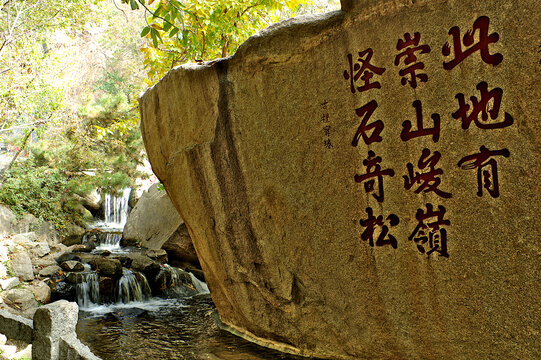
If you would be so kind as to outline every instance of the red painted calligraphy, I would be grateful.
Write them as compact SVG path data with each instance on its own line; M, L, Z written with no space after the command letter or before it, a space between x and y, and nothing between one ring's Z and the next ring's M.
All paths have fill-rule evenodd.
M372 194L378 202L384 202L384 197L383 176L389 176L393 177L395 173L393 169L387 169L383 170L379 164L382 160L382 158L374 155L376 154L372 151L369 150L367 159L363 160L363 163L366 167L366 173L361 175L357 174L355 176L355 181L359 183L364 182L365 193L373 192L375 189L375 179L377 179L377 194Z
M411 131L412 125L409 120L404 121L402 125L403 129L400 136L403 141L407 141L413 138L421 136L427 136L432 135L433 142L438 142L440 133L440 115L436 113L432 113L431 117L434 123L434 128L424 128L422 112L422 105L420 100L415 100L412 104L416 111L416 116L417 130Z
M451 198L452 194L443 191L438 188L441 182L439 176L443 174L443 170L440 168L435 168L442 155L436 150L432 156L430 149L424 148L418 162L418 167L421 172L414 172L412 163L406 164L408 171L408 176L403 176L404 180L404 186L406 190L410 190L414 184L420 184L414 192L414 193L418 194L422 192L426 193L433 192L443 198Z
M452 36L453 46L453 53L454 59L448 62L443 62L444 69L448 70L452 69L470 55L480 50L481 58L485 63L495 66L501 63L503 59L503 55L499 53L494 54L490 54L489 49L489 44L496 43L499 39L499 34L495 32L489 35L488 31L490 19L485 16L481 16L475 21L471 30L468 30L461 40L460 28L455 26L450 29L448 34ZM447 41L442 48L442 55L449 56L451 52L450 46ZM478 41L474 43L474 36L477 31L478 35Z
M373 50L370 48L358 53L359 57L357 60L358 62L353 63L353 57L351 53L347 55L349 66L349 71L345 69L343 75L346 80L350 80L350 89L353 94L355 90L362 92L374 88L380 89L381 87L380 83L376 81L370 82L374 75L382 75L386 69L374 66L370 62L373 55ZM363 85L356 87L356 83L359 78L365 83Z
M470 97L472 104L471 112L468 114L470 107L465 101L464 95L460 93L455 96L459 104L459 109L451 115L456 119L461 119L463 129L468 129L472 121L481 129L490 129L503 128L511 125L514 123L514 119L509 113L505 112L503 119L498 121L499 113L503 94L503 90L500 88L495 88L488 92L488 84L483 81L476 86L476 89L480 91L480 100L475 96ZM488 119L489 115L493 121L489 122ZM488 109L489 103L492 103L492 107ZM481 119L479 119L479 115L481 115Z
M427 210L418 209L416 213L416 217L418 224L408 239L415 241L418 251L424 254L430 255L435 252L444 257L449 257L447 249L447 234L446 229L442 226L450 225L450 221L443 219L446 211L445 207L439 205L438 210L434 210L433 205L429 203L426 206Z
M368 124L369 119L377 107L378 106L377 101L373 100L360 108L356 109L356 115L362 118L361 124L359 126L352 142L352 146L356 147L361 136L367 146L368 145L375 142L381 142L382 138L380 135L383 130L384 126L383 122L380 120ZM371 135L368 135L367 132L372 130Z
M480 146L480 152L463 158L459 161L458 166L464 170L468 170L477 168L477 173L478 189L477 194L480 198L483 193L483 187L494 198L499 197L499 185L497 163L497 161L491 157L498 156L510 157L510 152L507 148L492 151L484 146Z
M403 57L404 64L409 66L399 71L399 75L402 76L401 84L405 85L409 82L411 87L415 89L417 86L417 78L422 82L426 82L428 78L427 74L423 73L417 73L415 72L424 69L424 62L417 62L417 56L415 53L423 54L431 52L430 46L426 45L419 45L421 34L415 31L413 39L410 33L404 33L404 40L398 39L396 47L397 51L404 50L404 51L396 55L394 63L397 67ZM410 76L409 81L406 76Z
M362 240L368 241L370 246L378 246L391 245L395 250L397 247L397 241L395 237L389 233L389 227L384 224L383 217L382 215L376 217L373 215L373 211L370 207L366 209L367 215L368 213L368 218L364 220L362 218L360 221L361 226L366 227L364 231L361 236ZM399 224L399 217L391 213L386 219L391 227L393 227ZM374 234L376 227L381 227L380 233L376 241L374 243Z

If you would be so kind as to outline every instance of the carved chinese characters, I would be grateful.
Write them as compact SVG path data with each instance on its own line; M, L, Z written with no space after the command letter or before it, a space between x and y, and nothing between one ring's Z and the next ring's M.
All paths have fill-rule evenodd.
M446 186L445 176L450 173L454 176L467 176L467 170L477 170L477 197L486 194L493 198L498 198L500 194L498 163L500 159L510 157L511 152L506 148L494 146L488 143L479 143L479 153L463 153L460 157L446 155L439 142L446 137L445 129L458 127L466 131L473 127L481 131L497 131L513 125L515 121L512 115L502 107L504 90L481 79L476 85L477 93L458 92L454 98L447 98L446 108L456 110L443 112L436 108L424 107L422 95L416 91L430 80L430 67L424 66L427 59L442 56L431 51L431 46L420 32L406 32L396 40L393 58L385 60L376 49L364 45L365 50L345 55L347 68L342 75L352 96L363 100L360 106L354 109L357 124L350 145L359 149L359 154L363 157L363 148L368 148L367 155L353 176L355 184L361 185L368 197L367 215L358 220L363 230L361 237L371 247L389 246L396 250L403 240L393 234L392 228L400 223L400 214L386 214L381 206L385 201L385 189L402 185L403 191L420 196L431 196L432 201L437 201L442 203L427 203L425 208L418 208L415 217L417 223L401 224L408 227L412 234L406 239L412 242L421 254L449 257L447 230L452 221L446 217L445 202L453 197L452 189ZM494 45L499 41L500 35L491 29L490 19L486 16L480 16L474 21L472 27L464 31L455 25L447 32L450 38L442 47L443 62L431 60L430 64L441 64L444 72L451 72L467 58L496 67L502 63L503 55L494 51ZM395 126L397 119L386 119L378 114L378 93L387 86L397 86L386 82L390 75L382 76L392 63L398 69L396 79L400 84L399 89L410 89L412 111L403 114L398 139L391 131L385 130L386 125ZM415 154L411 147L407 147L408 157L416 159L400 167L388 165L382 151L378 151L384 143L398 141L422 147L420 153ZM448 163L455 164L454 168L443 168L442 158Z

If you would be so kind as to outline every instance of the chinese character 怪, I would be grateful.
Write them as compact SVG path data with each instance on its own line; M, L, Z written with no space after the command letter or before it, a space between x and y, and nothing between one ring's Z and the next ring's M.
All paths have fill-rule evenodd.
M473 23L473 29L467 31L461 40L460 30L459 27L455 26L450 29L448 33L453 37L453 45L454 59L448 62L444 62L443 65L444 69L448 70L452 69L470 55L476 51L480 51L482 60L486 63L495 66L501 63L503 59L503 55L499 53L494 54L490 54L488 46L492 43L499 41L499 35L495 32L489 35L488 33L489 23L489 18L485 16L481 16ZM450 46L447 41L442 48L442 53L445 57L450 55ZM479 39L475 44L474 41L474 36L477 30ZM466 49L463 51L463 44Z
M395 173L393 169L388 169L382 170L379 164L383 159L379 156L375 156L375 154L372 150L368 152L368 157L363 161L363 165L366 166L366 174L361 175L357 174L355 176L355 181L359 183L365 181L364 186L366 194L375 190L375 177L378 181L378 193L373 195L375 199L379 202L384 202L384 197L383 176L389 176L393 177Z
M434 128L424 128L423 122L422 109L422 105L420 100L415 100L412 104L416 111L416 116L417 130L411 131L412 125L409 120L404 121L402 125L403 129L401 133L400 137L404 142L416 137L432 135L433 142L438 142L440 133L440 115L436 113L432 113L431 117L434 123Z
M356 147L360 138L362 137L366 145L376 142L381 142L382 138L380 135L384 127L384 123L380 120L367 124L369 119L377 107L378 106L377 101L373 100L360 108L356 109L357 116L362 118L361 124L359 126L352 142L352 146ZM367 137L367 131L371 131L369 130L373 130L371 135Z
M366 227L364 231L361 236L362 240L368 241L370 246L378 246L391 245L395 250L397 247L397 241L395 237L389 233L389 227L386 225L384 225L382 214L376 218L373 214L373 210L369 206L366 210L368 217L366 220L361 219L360 222L361 226ZM399 224L399 217L393 214L391 214L385 219L389 221L389 225L393 227ZM374 233L376 226L381 227L381 231L376 241L374 243Z
M470 97L472 104L472 109L468 116L468 110L470 110L470 105L465 103L464 95L460 93L455 96L459 104L459 109L451 115L456 119L461 119L463 129L468 129L472 121L481 129L490 129L503 128L511 125L514 123L514 119L509 113L505 112L503 121L495 122L488 122L488 115L493 121L498 118L503 92L502 88L495 88L488 92L488 84L483 81L476 86L476 89L480 91L480 100L474 96ZM492 99L492 108L488 110L488 105ZM481 115L481 119L479 119L479 115Z
M480 152L463 158L459 161L458 166L464 170L468 170L478 168L477 172L478 190L477 195L481 198L483 191L484 187L492 197L495 198L499 197L499 186L497 166L496 160L490 157L499 156L510 157L510 152L507 148L492 151L487 149L484 145L480 147Z
M434 211L433 206L431 203L426 204L426 212L419 208L416 213L416 217L418 224L408 239L413 240L416 244L417 248L421 253L429 255L435 252L439 253L440 256L449 257L447 250L447 233L445 228L442 227L445 225L450 225L450 221L443 219L446 211L445 207L439 205L437 211Z
M424 172L413 172L413 166L410 162L406 165L408 170L408 176L403 176L405 189L408 190L412 188L414 184L418 183L420 184L414 192L418 194L424 191L425 193L432 192L443 198L451 198L452 194L443 191L438 188L442 180L438 176L443 174L443 170L440 168L435 168L442 155L436 150L432 156L430 149L424 148L418 162L418 168L422 171L426 169L428 170Z
M394 64L398 66L402 57L404 57L404 64L410 66L399 71L399 75L402 76L401 84L405 86L408 81L406 75L410 75L409 83L411 87L415 89L417 86L417 77L422 82L426 82L428 78L427 74L422 73L417 75L416 71L424 69L424 63L420 62L417 62L417 56L414 52L420 52L419 54L429 53L431 50L429 45L419 45L420 37L420 33L415 31L413 40L410 33L404 33L404 40L399 39L395 48L399 51L405 49L407 49L395 56Z
M359 58L356 60L362 64L357 63L353 64L353 57L350 53L347 56L349 64L349 71L344 69L344 77L346 80L350 80L350 88L352 93L355 93L355 89L360 92L375 88L381 88L380 83L376 81L372 82L370 81L374 75L374 74L381 75L385 72L386 68L380 68L370 64L371 59L373 55L373 50L370 48L358 53ZM364 81L364 85L355 88L356 83L359 78Z

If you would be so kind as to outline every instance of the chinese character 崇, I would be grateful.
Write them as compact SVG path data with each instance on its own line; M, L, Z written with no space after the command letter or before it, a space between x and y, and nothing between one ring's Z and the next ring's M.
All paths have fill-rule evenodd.
M459 161L458 166L464 170L468 170L477 168L477 172L478 190L477 195L481 198L483 191L484 187L492 197L495 198L499 197L499 186L497 166L497 161L491 157L498 156L510 157L510 152L507 148L492 151L487 149L484 145L480 147L480 152L463 158Z
M404 64L410 66L400 70L398 75L402 76L401 82L404 86L408 81L406 77L409 73L410 76L409 83L411 87L415 89L417 86L417 78L422 82L426 82L428 78L427 74L422 73L417 75L416 71L424 69L424 63L420 62L417 62L417 56L414 52L418 52L421 54L429 53L431 50L429 45L419 45L420 39L420 33L415 31L413 40L410 33L404 33L404 40L399 39L395 48L399 51L404 49L404 51L396 55L394 63L397 67L404 56Z
M368 216L366 220L361 219L360 222L361 226L366 227L364 231L361 236L362 240L368 241L370 246L378 246L391 245L395 250L397 247L397 241L395 237L389 233L389 227L384 224L382 215L376 217L373 215L373 211L370 207L366 209ZM399 224L399 217L393 214L391 214L385 219L389 221L389 225L393 227ZM374 234L376 227L381 227L380 233L376 241L374 243Z
M449 257L447 250L447 234L446 229L442 226L450 225L450 221L444 219L444 217L446 210L442 205L438 206L438 210L434 212L433 205L429 203L430 204L426 204L426 212L421 209L417 209L416 217L418 224L408 239L415 241L418 251L424 254L430 255L435 252L439 253L440 256Z
M385 72L386 68L380 68L373 65L370 62L373 55L373 50L370 48L358 53L359 57L357 61L361 63L353 63L353 56L350 54L347 55L349 66L349 70L344 70L344 77L346 80L350 80L350 88L352 93L355 93L355 90L362 92L374 88L380 89L382 87L378 81L370 82L374 75L374 74L381 75ZM362 86L356 87L356 83L359 78L365 82Z
M389 176L393 177L395 173L393 169L388 169L382 170L379 164L382 160L382 158L378 156L376 157L374 151L369 151L367 159L363 160L363 164L366 166L366 174L358 175L357 173L355 176L355 181L359 183L365 181L364 186L366 194L375 190L375 177L378 181L378 194L373 194L374 198L379 202L384 202L384 197L383 176Z
M500 53L490 54L488 46L492 43L496 43L499 39L499 35L495 32L489 35L488 33L489 23L489 18L485 16L481 16L474 22L472 30L468 30L461 40L460 27L454 26L447 33L453 37L453 45L454 59L448 62L444 62L443 65L444 69L448 70L452 69L470 55L476 51L480 51L482 60L486 63L495 66L501 63L504 57ZM442 48L442 53L445 57L450 55L450 46L447 41ZM479 40L474 44L474 36L477 31ZM464 45L465 50L462 49Z

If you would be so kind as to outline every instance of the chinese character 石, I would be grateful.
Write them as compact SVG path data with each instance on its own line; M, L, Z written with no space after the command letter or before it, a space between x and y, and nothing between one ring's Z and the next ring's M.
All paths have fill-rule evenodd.
M380 120L367 124L369 119L377 107L378 106L377 101L373 100L360 108L356 109L357 116L362 118L361 124L359 126L352 142L352 146L356 147L360 138L362 137L366 145L376 142L381 142L382 138L380 135L383 130L384 126L383 122ZM369 130L373 130L371 135L367 137L367 131L371 131Z
M350 88L352 93L355 93L355 89L360 92L375 88L381 88L380 82L375 81L373 82L369 81L373 78L374 74L381 75L385 72L386 68L380 68L370 64L371 59L373 55L373 50L370 48L358 53L359 57L354 65L353 62L353 56L350 54L347 55L349 66L349 71L344 69L344 77L346 80L350 80ZM356 87L356 83L359 78L365 82L362 86Z
M357 174L355 176L355 181L359 183L365 181L364 186L366 194L375 190L375 178L377 178L377 184L378 190L377 194L373 194L374 198L379 202L384 202L384 197L383 176L389 176L393 177L395 173L393 169L388 169L382 170L380 165L382 158L374 155L376 154L372 151L368 151L368 157L363 161L363 165L366 166L366 174L361 175Z
M426 204L426 212L419 208L416 213L416 218L418 222L417 226L408 238L416 243L417 248L421 253L429 255L435 252L439 253L440 256L449 257L447 250L447 233L445 228L442 227L445 225L450 225L450 221L443 219L446 211L445 207L439 205L437 211L434 211L433 206L431 203Z
M451 198L452 194L443 191L437 188L441 182L439 175L443 175L443 170L440 168L435 168L442 155L437 151L431 156L431 150L424 148L418 162L418 167L421 172L413 172L413 166L410 162L406 165L408 170L408 176L403 176L405 189L408 190L412 188L414 184L418 183L420 184L414 192L418 194L424 191L425 193L432 192L443 198Z
M366 227L364 231L361 236L362 240L369 242L369 245L373 247L374 245L378 246L391 245L395 250L397 247L397 241L395 237L389 233L389 227L384 224L382 215L376 217L373 215L373 211L370 207L365 209L368 215L368 218L364 220L362 218L360 221L361 226ZM399 217L393 214L391 214L385 219L389 221L389 225L393 227L399 224ZM374 243L374 232L377 227L381 227L380 233L376 241Z
M481 198L483 191L484 187L492 197L495 198L499 197L499 187L497 165L496 160L490 157L499 156L510 157L510 152L507 148L492 151L487 149L484 145L480 147L480 152L463 158L459 161L458 166L464 170L468 170L477 168L477 174L478 188L477 195Z
M420 33L415 31L413 40L410 33L404 33L404 40L399 39L395 48L399 51L405 49L407 49L395 56L394 64L398 66L402 57L404 57L404 64L410 66L400 70L398 75L402 76L401 84L405 86L408 82L406 75L410 75L409 83L411 87L415 89L417 86L417 77L422 82L426 82L428 78L427 74L422 73L417 75L416 71L424 69L424 63L420 62L417 62L417 56L414 52L420 52L419 54L429 53L431 50L428 45L419 45L420 37Z
M494 54L490 54L488 46L492 43L499 41L499 35L495 32L489 35L488 33L489 23L489 18L485 16L481 16L474 22L472 30L468 30L461 40L461 36L459 27L455 26L450 29L448 34L453 36L453 45L454 59L448 62L444 62L443 65L444 69L449 70L453 69L458 64L471 54L477 51L480 51L482 60L486 63L495 66L501 63L503 59L503 55L499 53ZM442 53L445 57L450 55L450 46L447 41L442 48ZM477 30L478 34L478 41L474 44L474 36ZM465 50L462 49L464 45Z
M415 100L412 104L416 111L416 116L417 130L411 132L412 125L409 120L404 121L402 125L403 129L401 133L400 137L404 142L416 137L432 135L433 142L438 142L440 133L440 115L436 113L432 113L431 117L434 123L434 128L424 128L423 122L422 109L422 105L420 100Z
M503 121L495 122L488 122L488 115L492 120L496 120L498 117L503 94L503 90L500 88L495 88L488 92L488 84L483 81L476 86L476 89L480 91L480 100L474 96L470 97L472 104L472 109L468 116L468 110L470 110L470 105L466 104L464 96L461 92L454 97L458 100L459 105L459 109L451 115L456 119L461 119L463 129L468 129L472 121L481 129L490 129L503 128L511 125L515 122L513 118L509 113L505 112ZM488 106L492 99L492 106L489 110ZM479 119L479 115L481 115L481 119Z

